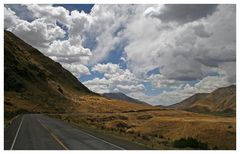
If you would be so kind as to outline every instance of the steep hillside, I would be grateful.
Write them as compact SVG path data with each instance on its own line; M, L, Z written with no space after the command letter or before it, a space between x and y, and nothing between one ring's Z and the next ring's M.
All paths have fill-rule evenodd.
M132 103L143 104L148 105L150 105L144 102L130 97L122 93L105 93L101 95L103 96L110 99L116 99L126 101Z
M5 31L4 34L4 87L5 95L4 99L5 103L5 116L10 116L14 112L33 111L31 112L50 111L57 111L61 112L68 111L70 106L65 102L69 102L68 97L71 92L77 93L80 95L85 94L94 95L91 91L77 80L71 73L66 70L58 63L45 56L40 52L23 41L10 32Z
M194 112L206 113L210 112L215 113L230 114L234 114L236 111L236 87L235 85L231 85L231 86L219 88L210 93L206 94L196 94L186 99L179 103L169 106L171 108L181 109Z

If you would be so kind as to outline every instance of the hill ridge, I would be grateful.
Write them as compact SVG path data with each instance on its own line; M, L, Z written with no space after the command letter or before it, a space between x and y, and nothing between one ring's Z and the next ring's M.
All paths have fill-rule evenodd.
M151 105L143 101L139 100L135 98L133 98L125 94L120 92L115 92L117 93L111 92L113 93L104 93L101 95L109 99L116 99L126 101L131 103L135 103L140 104Z
M205 113L209 113L213 112L214 113L219 112L223 113L227 112L230 113L235 113L236 111L236 85L232 85L225 87L221 87L216 89L209 93L199 93L195 94L180 102L172 105L168 106L168 108L172 108L190 111L195 112Z

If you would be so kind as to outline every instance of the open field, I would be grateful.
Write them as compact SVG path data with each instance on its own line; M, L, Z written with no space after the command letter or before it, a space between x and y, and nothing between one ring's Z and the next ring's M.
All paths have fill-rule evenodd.
M101 131L109 132L109 133L121 136L130 140L136 142L147 145L148 147L156 149L175 149L174 145L174 141L184 138L192 137L193 138L200 142L207 144L208 149L236 149L236 121L235 117L229 117L213 116L209 115L199 114L176 110L163 109L156 111L133 112L125 113L90 113L72 114L50 115L52 116L66 121L73 124L79 125L81 127L89 128Z

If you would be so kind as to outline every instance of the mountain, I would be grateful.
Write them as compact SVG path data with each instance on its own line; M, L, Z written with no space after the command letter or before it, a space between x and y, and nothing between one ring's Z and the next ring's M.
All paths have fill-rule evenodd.
M149 104L144 102L137 99L135 99L126 95L122 93L105 93L101 95L109 99L114 99L126 101L132 103L142 104L149 105Z
M179 103L169 106L171 108L180 109L194 112L207 113L214 113L231 114L236 112L236 87L235 85L231 85L231 86L219 88L210 93L201 93L195 94L192 96L184 100Z
M85 86L74 76L57 62L56 62L44 55L39 51L28 44L10 32L4 30L4 119L8 120L20 113L40 113L38 112L57 113L90 112L90 113L97 112L120 112L130 110L138 110L146 107L146 105L128 103L124 101L116 100L109 100L91 91Z

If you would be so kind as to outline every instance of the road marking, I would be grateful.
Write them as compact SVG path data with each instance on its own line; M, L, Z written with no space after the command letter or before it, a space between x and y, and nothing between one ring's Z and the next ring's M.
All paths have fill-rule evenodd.
M14 146L19 132L23 122L24 116L23 114L19 127L18 128L15 136L12 144L10 150L12 150Z
M69 148L65 145L64 144L55 134L51 131L48 127L38 120L37 120L40 124L40 125L46 129L57 143L61 145L64 149L65 150L69 150Z
M78 129L77 130L84 134L94 138L98 140L108 144L122 150L127 150L123 148L114 144L104 140L100 138L94 136L82 130ZM49 118L49 117L48 116L48 118ZM59 119L59 121L60 121L60 120ZM61 122L62 122L62 121L61 120Z
M84 134L92 137L103 142L115 147L122 150L127 150L121 147L111 143L99 138L87 133L83 131L78 129L80 131Z

